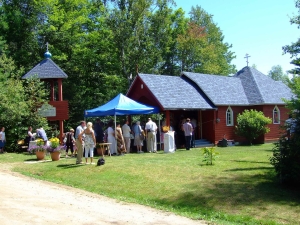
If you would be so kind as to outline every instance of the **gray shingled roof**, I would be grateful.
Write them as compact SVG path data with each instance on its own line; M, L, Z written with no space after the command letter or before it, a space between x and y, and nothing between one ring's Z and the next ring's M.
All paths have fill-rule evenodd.
M67 78L68 77L66 73L57 65L49 58L46 58L38 64L22 77L22 79L25 79L30 77L36 75L41 79L63 78Z
M211 75L195 73L187 72L183 72L182 76L185 76L197 84L212 102L216 105L249 105L249 102L245 93L240 79L231 77L220 76L216 75Z
M255 69L250 67L245 67L233 76L240 79L242 83L250 104L285 104L282 100L283 98L288 100L292 98L292 93L290 89L284 84L280 81L275 81L271 78L267 76Z
M186 77L193 82L198 85L211 101L216 105L252 105L275 104L285 104L282 99L291 99L292 93L290 89L284 84L282 82L276 81L253 68L249 67L245 67L232 77L193 73L187 72L183 72L182 77Z
M139 76L144 83L145 83L152 93L164 108L165 109L213 109L216 107L210 104L205 97L198 92L192 85L185 81L181 77L175 76L158 75L148 74L139 74Z

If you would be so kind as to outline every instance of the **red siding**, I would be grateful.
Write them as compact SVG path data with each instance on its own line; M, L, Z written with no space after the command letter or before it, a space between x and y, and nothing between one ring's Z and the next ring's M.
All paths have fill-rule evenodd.
M201 117L202 127L202 138L214 143L215 137L215 111L209 110L205 111L203 111L201 112L202 118Z
M283 126L284 126L285 120L289 119L288 118L288 114L289 110L284 106L277 106L280 112L280 124L273 124L273 113L274 105L268 105L263 107L263 111L264 115L271 118L272 120L272 124L268 125L269 129L270 127L270 132L265 135L265 141L272 141L276 140L281 136L284 131L280 128Z
M215 138L214 142L216 143L223 138L224 135L226 135L226 139L231 139L236 141L241 142L245 141L245 139L235 134L235 127L237 124L237 118L238 114L243 112L246 109L251 110L249 109L254 109L258 111L263 111L264 115L268 117L273 118L273 110L276 105L267 105L263 106L244 107L232 106L231 109L233 110L234 122L234 126L226 126L226 111L228 106L219 106L215 117L220 119L220 122L215 124ZM281 131L280 126L284 125L284 121L288 118L287 112L289 111L283 106L277 106L280 111L280 117L281 121L280 124L273 124L273 123L267 126L270 128L270 132L265 135L260 136L254 143L263 143L267 141L276 141L281 135L282 129Z
M48 117L46 118L50 121L65 120L69 119L69 114L68 101L50 101L49 104L56 108L56 116L54 117Z
M160 107L160 110L163 110L162 106L161 106L152 93L148 88L142 81L138 76L138 79L136 79L128 92L127 98L128 97L142 103L147 104L152 106L156 106Z

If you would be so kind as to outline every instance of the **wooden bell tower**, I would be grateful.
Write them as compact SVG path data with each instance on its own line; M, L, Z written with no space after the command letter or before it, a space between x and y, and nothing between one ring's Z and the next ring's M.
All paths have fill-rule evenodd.
M63 89L62 80L68 77L66 73L56 64L51 60L51 54L48 50L48 42L47 45L47 50L44 55L44 59L32 69L21 78L25 79L35 75L43 81L50 83L50 98L49 105L51 105L56 113L53 115L47 116L47 121L58 121L60 133L59 136L60 141L62 142L64 131L63 121L69 119L69 114L68 101L63 101Z

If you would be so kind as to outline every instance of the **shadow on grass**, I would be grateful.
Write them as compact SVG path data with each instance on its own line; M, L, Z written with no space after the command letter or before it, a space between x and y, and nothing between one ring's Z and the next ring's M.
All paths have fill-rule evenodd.
M234 162L238 162L245 163L243 162L250 163L255 163L264 164L268 164L269 166L270 162L263 161L265 162L261 161L254 161L240 160L230 160L230 161Z
M28 159L24 160L24 162L35 161L39 161L36 159Z
M231 209L234 209L235 213L239 211L239 209L247 207L251 208L255 211L256 210L264 211L273 204L286 209L290 208L291 204L299 207L300 201L300 190L282 188L274 176L272 168L264 168L270 170L264 174L254 175L235 175L231 177L223 177L216 179L212 178L210 182L206 184L202 184L198 182L190 183L185 187L183 187L184 190L181 194L167 198L163 198L156 200L162 205L170 205L174 208L180 208L184 211L186 209L195 214L200 213L206 215L213 213L209 210L219 208L221 203L222 208L229 210L229 215ZM299 209L300 208L296 208L290 215L296 215ZM300 220L294 216L290 221Z
M273 149L268 149L270 150L265 150L263 151L269 152L273 152Z
M79 164L73 163L75 164L61 164L56 166L60 168L67 169L74 168L83 166L86 164Z
M272 170L275 168L269 167L253 167L249 168L240 168L225 170L223 171L233 171L231 172L240 171L245 171L260 170Z

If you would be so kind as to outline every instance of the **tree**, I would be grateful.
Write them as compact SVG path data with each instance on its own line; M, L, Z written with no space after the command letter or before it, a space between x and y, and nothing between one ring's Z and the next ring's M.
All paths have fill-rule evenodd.
M16 0L12 1L8 0L2 0L0 4L0 33L6 42L8 46L7 56L12 58L18 67L24 67L26 70L32 67L31 66L32 62L36 62L39 56L40 50L38 41L37 36L37 27L38 21L42 19L41 10L41 4L39 4L39 1L31 0Z
M104 85L111 86L107 84L106 75L112 75L111 84L115 84L114 74L120 74L120 61L117 57L117 51L113 39L113 34L107 24L107 11L99 1L79 0L70 0L64 1L48 0L43 1L45 5L44 10L45 19L46 23L41 23L39 27L39 35L46 37L45 41L49 42L49 49L53 55L53 59L66 73L68 77L64 82L64 99L69 101L70 118L65 125L73 128L83 117L84 110L93 107L98 106L114 96L110 96L111 92L104 92L108 89ZM113 87L113 92L124 92L124 86L127 86L127 80L123 81L121 85L117 85Z
M7 148L12 151L16 145L17 140L25 138L28 126L34 126L36 127L42 125L47 129L46 123L46 119L39 116L37 112L37 106L45 102L45 88L41 86L42 82L37 79L32 80L31 84L24 85L24 81L20 80L20 76L24 73L24 68L17 68L17 67L12 59L6 56L7 46L3 44L2 52L0 55L0 111L1 111L0 118L0 125L6 127L7 141Z
M283 46L284 53L290 53L292 59L291 63L297 67L287 72L293 74L293 78L289 84L290 87L294 94L294 96L291 101L287 101L287 106L290 110L290 112L293 116L294 122L294 126L295 130L292 136L288 137L284 134L275 145L273 149L273 155L270 159L271 164L274 166L277 175L282 183L294 187L295 185L300 186L300 76L300 59L298 56L300 52L300 39L290 45ZM298 9L298 14L290 19L291 24L296 24L300 29L300 12ZM300 9L300 0L297 0L295 3L296 8ZM283 134L288 129L287 124L283 128Z
M150 17L150 21L151 25L149 34L150 34L154 44L154 49L153 53L155 65L153 69L148 71L155 74L173 75L179 76L182 70L180 63L180 58L178 46L178 36L184 34L187 28L188 20L189 19L185 18L184 11L180 8L174 11L166 5L162 5L160 9L154 12Z
M280 180L282 184L292 185L292 186L296 185L300 186L300 81L299 77L294 77L296 78L292 79L291 86L292 90L295 95L293 99L287 102L287 106L290 110L290 115L292 115L293 121L293 127L294 133L288 137L286 134L288 129L290 129L290 124L286 123L282 128L282 133L284 134L275 145L273 149L273 155L270 160L271 164L274 166L276 173Z
M8 45L7 55L13 60L18 67L24 66L26 72L40 61L45 49L45 43L49 42L49 50L53 56L53 61L68 75L68 79L64 80L64 99L69 101L70 117L66 124L74 127L83 116L84 109L97 106L114 97L116 93L125 92L128 87L128 78L132 73L133 77L137 70L146 73L153 73L173 75L180 75L183 68L189 71L219 74L227 74L232 73L233 66L230 64L234 54L228 50L232 47L223 42L223 36L220 29L212 22L212 17L203 11L195 9L192 19L186 18L182 9L172 10L173 0L46 0L42 1L28 0L3 0L0 4L0 34ZM204 29L205 38L201 38L191 35L199 29ZM189 39L189 33L194 39ZM189 44L193 43L194 50Z
M184 35L179 35L177 39L178 42L179 58L181 61L181 69L184 71L195 71L200 72L202 71L196 71L200 68L198 67L203 67L205 63L203 57L208 49L205 47L207 38L206 35L204 27L200 27L200 26L194 23L190 22L186 31ZM208 72L207 70L206 73Z
M298 56L298 55L300 52L300 39L298 39L298 40L290 45L283 46L283 48L282 48L285 54L287 53L291 54L291 58L292 58L291 64L295 65L297 67L289 71L288 72L294 75L300 75L300 59ZM300 0L296 0L295 3L295 7L298 8L298 15L296 15L290 19L290 23L292 24L296 24L300 29Z
M281 81L286 84L288 85L289 79L288 75L283 73L282 67L279 65L275 65L277 66L273 66L271 70L269 71L268 76L274 80L277 81Z
M250 111L248 110L244 110L243 114L238 114L237 119L236 134L240 136L245 137L249 142L252 146L253 141L261 135L268 133L270 130L266 125L271 123L273 121L269 118L264 116L263 112L251 109Z
M236 67L230 63L236 57L233 52L229 51L232 46L227 43L224 43L224 37L222 33L220 28L214 23L213 19L213 15L208 14L205 10L198 6L195 7L192 7L190 14L190 21L205 29L204 30L206 42L205 40L200 47L201 53L200 51L201 59L200 64L195 68L195 72L205 73L210 74L227 75L231 74L236 73Z
M251 67L255 69L258 69L256 64L252 64L252 66Z

